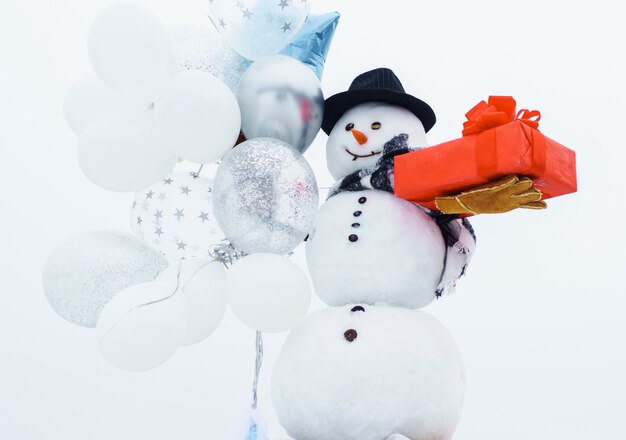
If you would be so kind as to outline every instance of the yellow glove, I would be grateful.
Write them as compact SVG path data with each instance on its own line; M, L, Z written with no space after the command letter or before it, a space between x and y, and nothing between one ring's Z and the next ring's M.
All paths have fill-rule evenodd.
M524 177L520 179L517 175L511 175L498 180L463 192L456 196L446 197L439 197L435 199L437 209L446 214L489 214L509 212L517 208L536 209L544 209L548 207L542 199L542 194L540 190L532 187L533 183L529 178Z

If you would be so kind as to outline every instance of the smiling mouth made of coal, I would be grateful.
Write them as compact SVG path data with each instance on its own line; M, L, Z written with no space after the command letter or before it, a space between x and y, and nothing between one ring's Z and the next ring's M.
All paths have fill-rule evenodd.
M376 152L372 151L370 154L364 155L358 155L353 153L346 148L345 147L345 151L352 156L353 156L353 159L351 160L355 161L359 158L365 158L370 157L381 154L382 152L383 151Z

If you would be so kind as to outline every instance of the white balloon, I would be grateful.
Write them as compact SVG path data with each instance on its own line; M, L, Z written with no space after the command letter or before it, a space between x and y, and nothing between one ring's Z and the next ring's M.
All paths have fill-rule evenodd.
M222 264L210 258L198 257L182 259L177 263L170 266L159 275L155 282L161 283L173 286L179 286L179 296L184 305L185 315L185 332L180 342L184 346L196 344L207 338L217 328L224 316L227 305L227 296L226 273Z
M133 109L133 105L130 100L125 98L98 78L94 76L90 76L74 82L68 90L65 96L64 103L64 113L66 121L76 135L80 135L88 125L102 118L107 116L124 112L128 112L129 109ZM134 110L138 110L135 106Z
M119 293L103 309L98 321L97 330L98 346L105 359L117 368L128 371L144 371L158 366L170 358L177 350L185 332L185 308L179 292L172 296L177 285L154 282L135 285Z
M155 121L164 143L171 148L175 148L178 154L187 160L197 163L207 163L219 160L235 145L241 129L241 117L237 101L231 90L221 81L209 73L197 71L185 71L172 76L155 100Z
M213 212L212 198L213 178L212 167L206 165L201 172L185 170L184 164L179 164L173 172L165 176L154 184L135 193L131 211L131 223L133 231L145 241L160 251L171 260L192 257L206 257L213 248L222 242L224 235L218 225Z
M239 318L248 326L258 331L274 333L288 330L304 318L309 308L311 299L311 290L308 278L300 267L285 257L274 254L264 253L248 255L235 263L227 274L227 280L229 300L231 306Z
M158 137L154 125L145 114L121 114L107 117L97 121L88 126L82 134L79 141L78 153L79 163L86 176L97 185L112 191L136 191L154 183L167 174L174 168L177 158L174 153L163 146Z
M167 30L156 16L148 10L126 2L121 2L105 8L94 20L88 35L88 50L93 67L103 81L122 93L133 95L148 103L152 101L157 90L169 76L173 63L173 56L170 39Z
M207 258L191 258L183 261L181 275L182 300L184 301L186 314L186 331L179 344L186 346L198 343L205 339L218 327L224 316L227 305L227 298L226 273L221 263Z

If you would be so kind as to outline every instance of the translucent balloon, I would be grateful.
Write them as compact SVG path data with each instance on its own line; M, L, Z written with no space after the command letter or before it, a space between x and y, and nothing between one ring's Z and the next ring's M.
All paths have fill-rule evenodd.
M172 76L155 99L155 121L161 138L166 146L177 151L179 155L190 161L198 163L207 163L219 160L234 146L240 133L241 117L237 101L231 90L221 81L209 73L194 71L185 71Z
M177 73L190 70L195 70L210 73L222 81L234 92L242 74L250 62L226 44L214 28L191 25L182 25L173 27L169 30L174 56L174 63L173 72Z
M119 292L133 285L154 280L168 265L167 261L160 253L132 235L124 232L98 231L85 233L66 239L49 256L43 272L43 286L49 302L53 309L62 317L72 323L87 327L95 327L101 311L107 302Z
M213 194L214 212L218 223L229 240L237 249L247 253L266 252L285 254L291 251L306 238L314 224L319 202L318 188L313 171L303 156L289 145L279 140L268 138L258 138L241 143L223 159L216 175Z
M97 326L98 346L104 358L117 368L128 371L143 371L155 368L167 360L176 352L185 333L185 310L181 295L173 295L176 289L176 285L154 282L137 284L121 292L106 305L101 314Z
M242 114L242 130L248 139L259 137L271 137L285 141L302 153L310 146L320 129L323 117L324 99L319 80L313 71L301 62L285 55L275 55L256 61L242 76L237 91L237 98Z
M88 125L104 117L133 110L138 110L137 106L133 106L130 100L126 99L110 87L105 84L99 79L95 77L86 77L74 83L66 93L64 101L64 113L66 121L75 134L80 135Z
M194 171L186 171L179 166L176 170L149 187L136 192L132 203L131 214L131 223L133 231L144 240L172 259L207 256L214 245L219 244L224 238L224 234L218 225L213 212L212 194L213 188L213 179L204 176L211 176L210 170L205 167L201 174Z
M258 331L274 333L288 330L302 320L308 311L311 299L311 290L308 278L300 267L285 257L273 254L261 253L247 256L235 263L227 274L228 295L230 305L240 319L248 326Z
M177 161L177 156L170 150L164 147L158 136L153 122L145 115L138 114L134 115L121 114L103 118L89 125L82 134L79 141L78 156L80 167L88 178L97 185L105 189L113 191L135 191L146 187L156 182L170 172L174 167Z
M88 35L88 50L93 67L103 81L122 93L134 96L146 103L151 103L156 91L171 74L173 59L171 44L167 30L155 15L145 9L128 2L121 2L105 8L94 20Z
M255 60L264 56L276 54L290 42L301 28L308 15L310 7L310 0L295 1L287 0L256 0L252 2L246 2L230 0L209 0L209 18L225 40L242 55L250 59Z

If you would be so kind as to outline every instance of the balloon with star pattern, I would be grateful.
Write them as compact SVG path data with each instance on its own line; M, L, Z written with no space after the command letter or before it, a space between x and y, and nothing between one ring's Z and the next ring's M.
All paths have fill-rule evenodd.
M213 183L211 170L204 166L204 172L189 171L180 166L155 184L143 190L136 192L131 211L131 223L133 231L145 241L155 247L170 259L208 256L211 249L225 238L213 214L212 201Z
M256 60L262 57L275 54L282 50L296 35L303 25L308 15L310 7L310 0L208 0L209 10L209 18L217 30L228 44L247 59Z

